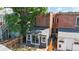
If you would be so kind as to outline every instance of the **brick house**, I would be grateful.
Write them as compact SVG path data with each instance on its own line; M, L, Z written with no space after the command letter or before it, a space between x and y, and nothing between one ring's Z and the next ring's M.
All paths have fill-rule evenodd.
M59 19L58 17L59 21L59 25L58 23L59 30L58 37L58 50L69 50L67 51L75 50L79 50L79 13L77 12L71 12L67 13L59 13Z
M59 13L55 13L55 16L53 18L53 22L57 20L58 22L58 27L57 25L58 29L58 35L57 46L57 50L69 50L67 51L75 50L79 50L79 12L63 12ZM54 19L55 19L55 20L54 21Z

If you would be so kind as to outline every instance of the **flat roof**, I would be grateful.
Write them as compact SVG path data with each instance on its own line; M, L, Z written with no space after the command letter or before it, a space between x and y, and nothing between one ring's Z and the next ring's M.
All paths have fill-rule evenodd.
M79 28L59 28L58 31L61 32L68 32L75 33L79 33Z

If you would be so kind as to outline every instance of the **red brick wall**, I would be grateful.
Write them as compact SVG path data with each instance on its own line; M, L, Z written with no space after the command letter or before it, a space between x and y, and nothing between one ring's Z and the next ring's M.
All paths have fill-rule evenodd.
M36 21L36 26L47 27L49 26L50 16L50 14L46 14L48 15L38 15Z
M75 22L76 24L76 17L79 16L79 14L74 14L76 13L72 14L66 13L67 14L63 13L61 14L59 14L54 17L57 18L58 18L58 27L61 28L75 28L75 24L76 26ZM48 15L41 15L37 16L36 25L39 26L45 27L49 27L50 19L50 14L46 14Z
M76 23L75 25L76 21L76 17L79 16L79 14L62 14L58 16L59 22L58 26L60 27L58 28L75 28Z

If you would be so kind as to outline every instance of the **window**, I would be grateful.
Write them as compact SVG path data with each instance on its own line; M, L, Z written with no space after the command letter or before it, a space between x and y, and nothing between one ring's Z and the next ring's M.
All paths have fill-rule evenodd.
M58 17L57 19L57 24L58 22Z
M46 43L46 35L41 35L41 41L42 43Z
M32 35L32 43L35 43L35 35Z
M53 20L53 25L55 21L54 22L54 17Z
M32 44L39 45L40 41L38 35L32 35Z
M58 33L58 28L56 28L56 33Z
M30 40L30 35L28 35L28 40Z
M77 26L79 26L79 16L77 16L76 23Z
M39 40L37 36L36 37L36 43L39 43Z
M28 34L27 36L27 40L30 41L31 39L31 34Z

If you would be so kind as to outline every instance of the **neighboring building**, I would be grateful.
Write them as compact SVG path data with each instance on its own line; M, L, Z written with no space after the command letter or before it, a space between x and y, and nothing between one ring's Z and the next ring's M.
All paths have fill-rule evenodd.
M40 27L34 27L34 28L30 33L26 34L26 45L31 46L42 48L46 48L48 45L49 33L49 29L48 28Z
M75 50L79 50L79 13L77 12L71 12L67 13L60 13L58 20L59 18L59 26L58 24L59 28L58 33L59 31L58 36L58 50L69 50L67 51Z
M39 16L38 15L36 20L36 25L31 32L28 32L28 34L26 34L26 44L27 46L39 47L39 48L46 48L48 46L48 39L49 39L49 27L48 27L49 25L47 23L49 23L50 18L49 17L50 15L48 14L48 15L39 15ZM45 17L48 16L47 18ZM48 18L48 19L47 18ZM48 21L48 22L47 22Z
M28 46L32 46L42 48L47 48L48 47L49 37L49 32L50 18L50 13L46 14L48 15L38 15L36 21L36 25L33 29L32 31L27 34L26 35L26 45ZM55 38L55 37L54 36L54 38Z
M47 40L45 42L45 46L44 44L42 45L47 47L46 48L48 47L49 36L50 35L46 33L49 33L50 17L50 14L54 15L52 16L53 22L53 23L56 22L58 23L58 26L56 26L58 29L58 35L57 46L57 50L79 50L79 37L78 39L79 33L79 12L62 12L60 13L49 13L46 15L41 15L37 16L36 22L36 26L39 28L37 28L39 33L40 31L39 27L40 29L40 27L48 29L45 33L46 34L42 34L41 32L41 35L37 33L37 34L33 34L36 35L38 35L38 37L42 37L40 36L43 35L47 37L45 40ZM35 42L35 39L32 38L33 36L32 37L33 33L36 33L35 31L37 31L35 30L34 29L32 34L31 32L29 36L29 34L26 35L27 39L26 37L26 44L28 45L32 45L30 46L35 45L37 46L37 44L39 48L40 47L42 42L44 42L40 40L44 40L40 38L37 40L37 38ZM44 30L41 30L42 33L45 29L42 29ZM34 39L34 43L32 42ZM55 26L54 24L53 26ZM39 43L40 42L40 45Z
M10 8L2 8L4 9L0 10L0 41L3 41L9 38L9 30L6 23L5 22L5 14L9 14L12 13L12 9Z
M2 41L6 39L8 39L9 35L8 29L6 24L5 23L4 18L4 14L2 13L0 13L0 41Z

